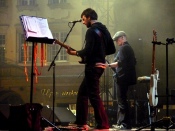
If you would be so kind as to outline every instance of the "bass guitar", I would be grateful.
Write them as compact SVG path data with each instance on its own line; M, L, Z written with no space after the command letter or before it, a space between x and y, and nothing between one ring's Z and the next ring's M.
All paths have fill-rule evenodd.
M63 47L67 49L72 49L70 50L76 51L76 50L72 48L65 44L64 44L58 40L56 38L54 42L57 44L58 44ZM85 64L85 58L83 57L81 57L81 61L78 62L81 64Z
M153 32L153 43L152 41L153 45L152 58L152 70L150 78L150 83L149 98L149 102L150 106L157 106L158 102L158 99L157 94L158 96L157 89L157 85L159 78L159 72L155 67L155 44L157 41L157 33L154 29Z

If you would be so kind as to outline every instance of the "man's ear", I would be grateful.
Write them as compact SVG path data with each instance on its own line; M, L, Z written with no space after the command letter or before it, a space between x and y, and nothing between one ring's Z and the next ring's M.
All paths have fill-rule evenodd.
M90 16L86 19L91 20Z

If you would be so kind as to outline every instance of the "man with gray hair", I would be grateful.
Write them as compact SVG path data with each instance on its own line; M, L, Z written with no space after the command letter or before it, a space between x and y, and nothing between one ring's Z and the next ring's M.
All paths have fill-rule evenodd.
M118 31L113 37L113 39L117 44L119 47L118 53L114 59L114 62L109 64L106 64L107 67L112 67L115 72L114 76L115 80L115 87L117 91L118 110L117 115L117 122L114 126L113 124L112 127L118 129L118 130L129 129L131 128L129 114L129 108L127 100L127 96L128 88L131 84L132 85L136 84L136 73L135 69L136 61L134 52L132 48L129 44L127 40L127 36L125 32L123 31Z

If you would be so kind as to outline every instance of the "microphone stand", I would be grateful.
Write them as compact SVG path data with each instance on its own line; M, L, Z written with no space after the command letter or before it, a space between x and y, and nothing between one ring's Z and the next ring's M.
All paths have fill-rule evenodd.
M54 115L55 110L54 106L55 108L55 64L56 66L55 61L62 48L62 46L61 46L54 58L50 65L48 69L48 72L51 68L52 66L53 68L53 115L52 113L53 117L53 125L54 123L54 117L55 113ZM75 21L73 24L72 22L72 26L65 39L63 43L64 44L67 39L69 35L76 23Z
M173 97L170 95L169 94L169 89L168 85L169 87L168 76L168 62L169 64L168 59L168 45L171 44L175 43L174 38L170 39L168 38L166 39L167 43L166 44L159 42L153 43L155 44L159 44L159 45L161 44L166 45L166 94L165 96L157 95L154 97L166 97L166 116L159 120L147 125L140 128L135 131L140 131L140 130L145 128L151 126L151 131L155 131L155 125L156 127L158 123L160 123L164 125L166 130L168 131L174 124L171 120L170 116L169 115L169 97Z

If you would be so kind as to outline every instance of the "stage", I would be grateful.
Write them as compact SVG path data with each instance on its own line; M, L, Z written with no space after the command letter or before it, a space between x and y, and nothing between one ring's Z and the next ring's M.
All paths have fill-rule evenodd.
M91 129L91 126L88 130L84 130L72 128L72 129L68 127L63 127L65 128L61 127L62 128L57 127L59 128L54 130L53 129L52 127L46 127L48 128L44 128L46 129L42 131L121 131L114 128L106 129L95 129L92 127ZM145 129L139 130L139 128L134 128L130 129L122 130L123 131L151 131L151 128L147 128ZM167 131L167 129L155 128L155 131ZM168 129L168 131L175 131L175 129Z

